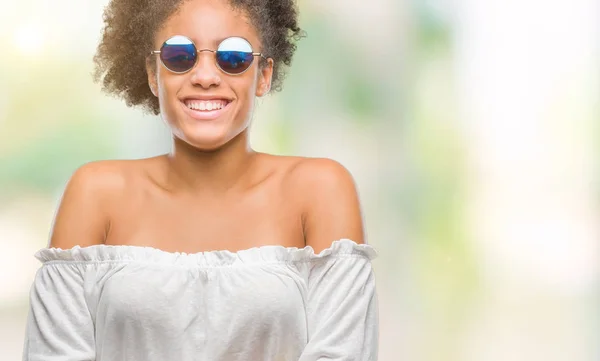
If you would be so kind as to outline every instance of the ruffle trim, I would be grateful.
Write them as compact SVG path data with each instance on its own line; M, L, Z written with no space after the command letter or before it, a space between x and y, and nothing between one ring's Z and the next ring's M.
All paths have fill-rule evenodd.
M240 264L307 262L316 261L331 257L342 257L350 255L361 256L371 260L377 257L377 252L372 246L365 244L359 244L349 239L341 239L333 242L331 246L316 255L311 245L303 248L291 247L286 247L279 245L267 245L233 252L226 250L219 250L194 253L170 252L147 246L115 245L96 245L84 247L76 246L70 249L50 248L43 248L35 253L35 257L43 263L50 262L123 262L138 261L148 263L153 263L183 265L191 265L209 267L230 266Z

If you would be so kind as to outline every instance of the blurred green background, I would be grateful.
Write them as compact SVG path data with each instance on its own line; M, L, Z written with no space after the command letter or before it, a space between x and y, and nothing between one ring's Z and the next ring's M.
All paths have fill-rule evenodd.
M301 41L282 93L260 99L252 130L253 144L257 150L282 154L331 157L343 163L355 176L363 204L369 241L381 254L375 262L380 303L380 360L504 361L509 360L600 360L599 266L599 193L600 5L594 0L501 2L474 0L300 0L301 24L309 36ZM104 96L92 81L92 57L100 35L102 12L107 0L26 0L0 3L0 209L0 343L3 361L20 359L30 284L39 265L32 253L46 245L54 212L66 182L77 166L98 159L147 157L169 151L169 134L160 119L126 107L120 100Z

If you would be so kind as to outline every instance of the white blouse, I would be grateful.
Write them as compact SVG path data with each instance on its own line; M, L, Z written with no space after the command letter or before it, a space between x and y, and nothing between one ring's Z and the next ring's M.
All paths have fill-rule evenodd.
M342 238L317 255L310 246L301 249L281 246L262 246L236 252L212 251L189 254L167 252L152 247L98 245L68 249L44 248L35 255L43 264L37 273L30 294L30 306L23 355L23 361L258 361L377 360L378 346L378 314L375 281L370 261L378 255L372 246Z

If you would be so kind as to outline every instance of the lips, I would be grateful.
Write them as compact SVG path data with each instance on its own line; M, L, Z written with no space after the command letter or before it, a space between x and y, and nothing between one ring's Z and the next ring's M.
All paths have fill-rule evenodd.
M197 120L213 120L219 117L227 110L229 105L232 101L231 99L222 97L190 97L182 99L181 104L184 110L189 116Z
M207 111L218 110L224 108L229 102L228 100L224 99L203 100L193 99L188 99L183 102L190 109L200 111Z

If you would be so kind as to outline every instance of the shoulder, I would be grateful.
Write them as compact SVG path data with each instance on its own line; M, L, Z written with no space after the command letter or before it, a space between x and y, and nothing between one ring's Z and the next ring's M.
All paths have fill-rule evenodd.
M303 217L303 225L306 243L318 252L329 247L333 241L346 238L359 243L364 243L364 235L362 217L357 189L354 179L349 170L337 161L326 158L298 158L290 159L291 164L286 177L289 188L301 202Z
M328 200L339 198L354 197L356 190L354 179L349 170L340 163L334 160L327 158L287 157L282 157L282 162L283 184L287 193L302 199L322 199L323 196Z
M96 161L85 164L78 168L72 175L67 185L65 192L72 191L75 193L86 193L89 195L97 195L101 194L106 195L117 192L121 192L134 185L139 185L138 183L148 178L147 176L154 167L155 164L159 163L159 156L153 158L130 160L108 160Z
M96 161L85 164L74 171L67 184L63 198L68 197L74 201L83 197L87 199L96 199L100 200L108 196L121 194L139 180L144 172L144 165L151 159L144 159L140 160L108 160Z
M109 224L110 210L116 199L124 195L139 172L142 161L113 160L91 162L83 165L74 171L66 185L56 213L52 229L49 246L59 248L67 249L77 245L84 247L90 245L103 243Z
M305 158L299 157L291 160L292 164L289 169L289 177L295 181L297 186L308 188L318 185L321 186L337 186L341 184L349 185L353 186L354 182L353 178L349 171L341 164L334 160L326 158Z
M65 191L81 192L86 193L104 192L113 190L124 186L128 169L126 161L114 160L107 160L105 161L96 161L85 164L77 169L72 175L68 183Z

